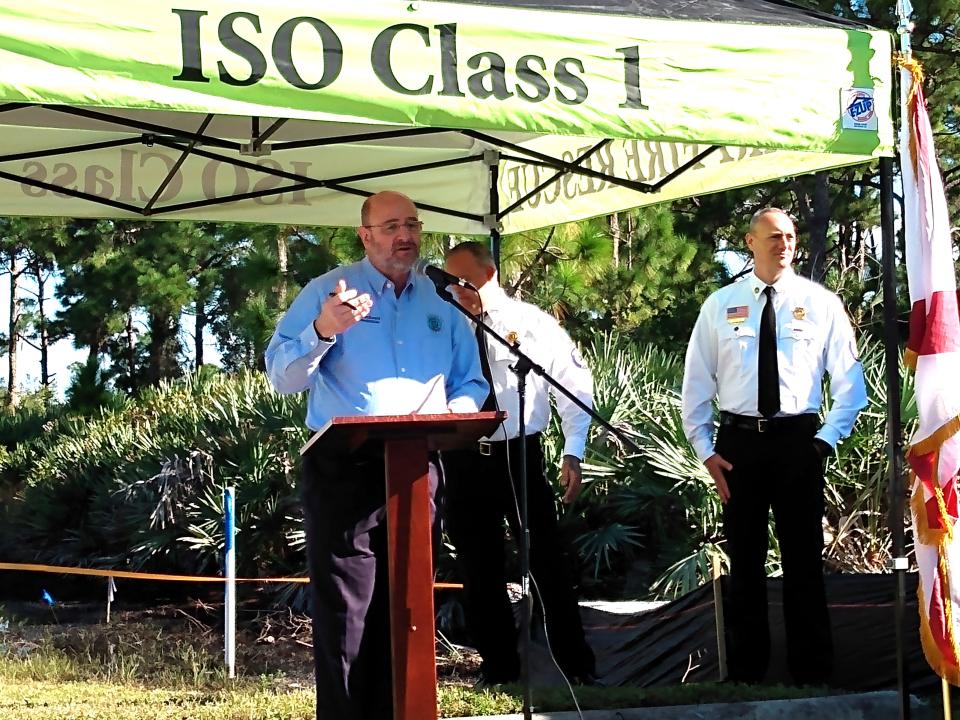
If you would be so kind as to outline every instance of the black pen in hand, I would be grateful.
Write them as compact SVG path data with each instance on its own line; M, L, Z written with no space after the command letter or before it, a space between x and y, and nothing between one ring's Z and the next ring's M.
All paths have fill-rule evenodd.
M343 301L340 305L345 305L350 307L355 310L359 309L352 301ZM340 294L336 292L329 292L327 297L334 297Z

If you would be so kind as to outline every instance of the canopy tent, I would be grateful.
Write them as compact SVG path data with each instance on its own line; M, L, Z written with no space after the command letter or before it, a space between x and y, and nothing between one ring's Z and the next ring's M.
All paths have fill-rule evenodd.
M429 230L469 234L519 231L791 175L861 162L892 154L890 34L776 1L519 0L514 2L374 0L353 4L295 0L247 5L217 0L190 3L44 0L0 0L0 214L272 222L352 226L363 196L389 186L415 199Z

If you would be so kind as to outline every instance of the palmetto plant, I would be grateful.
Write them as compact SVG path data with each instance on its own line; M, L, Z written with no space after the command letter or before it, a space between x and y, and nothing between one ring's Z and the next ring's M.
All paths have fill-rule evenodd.
M589 580L601 594L646 594L650 585L656 583L660 594L679 593L696 586L698 578L689 568L710 563L702 550L714 548L718 534L719 510L709 477L684 438L679 413L679 392L683 370L682 357L654 346L637 347L624 336L611 335L600 337L585 352L594 374L595 406L599 414L620 430L641 450L638 454L626 444L595 427L589 442L584 465L585 493L575 515L564 519L577 529L577 545L590 572Z
M142 568L188 573L217 572L223 547L222 490L227 485L237 486L238 572L252 574L303 569L296 550L285 539L299 526L292 458L305 437L303 397L276 395L262 373L245 372L230 376L207 373L156 387L118 411L106 412L97 417L61 423L60 432L46 440L17 470L24 482L10 505L8 535L16 538L19 558L77 565Z
M863 364L868 392L868 405L861 413L851 435L838 446L836 457L829 460L827 468L826 521L825 531L828 539L825 559L828 566L842 571L877 572L884 570L890 558L890 523L896 521L889 516L887 441L887 392L884 349L878 341L865 344L861 359ZM905 370L901 357L900 366L901 415L904 439L909 438L916 428L917 418L913 388L913 376Z

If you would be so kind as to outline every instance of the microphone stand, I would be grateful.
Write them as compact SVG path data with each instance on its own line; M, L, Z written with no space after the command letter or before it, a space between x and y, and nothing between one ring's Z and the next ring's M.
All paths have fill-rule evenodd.
M430 278L434 283L438 295L456 308L483 330L485 334L510 350L516 359L515 364L511 368L518 380L518 435L522 444L519 463L519 483L520 487L519 508L520 531L518 540L521 576L521 681L524 691L523 715L525 720L532 720L532 691L530 683L530 656L533 601L530 587L528 509L527 469L525 408L527 375L532 372L542 378L592 417L595 421L637 453L642 452L636 444L558 382L519 348L519 343L510 343L460 303L441 281Z

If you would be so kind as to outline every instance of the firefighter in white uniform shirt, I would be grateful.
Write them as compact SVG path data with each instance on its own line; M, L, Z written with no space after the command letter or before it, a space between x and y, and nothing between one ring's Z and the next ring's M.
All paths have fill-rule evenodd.
M498 342L485 340L489 370L499 408L508 412L508 418L491 438L484 438L476 448L442 453L445 480L444 509L446 525L456 550L464 581L465 613L468 630L482 658L481 673L486 684L516 682L520 669L514 620L506 589L503 519L507 518L515 537L518 533L519 459L517 377L509 368L516 358ZM550 421L550 394L555 398L565 440L560 478L564 503L571 503L580 491L581 463L591 417L533 373L527 375L526 414L528 489L528 517L531 573L545 611L550 645L560 667L573 682L591 683L595 672L594 655L585 640L576 597L558 533L555 497L544 463L540 437ZM445 270L477 286L479 293L454 286L459 301L474 314L485 313L486 323L510 342L519 342L520 348L588 406L592 403L592 376L577 348L556 320L535 306L512 299L499 286L495 264L488 249L479 242L465 242L452 249L446 257ZM511 485L507 461L508 447L513 481Z
M793 273L792 264L796 247L795 224L783 210L768 207L754 214L746 240L755 262L753 274L712 294L702 307L687 350L682 396L684 432L714 480L723 505L724 532L731 565L731 593L727 617L729 676L734 681L761 682L770 659L765 570L768 512L773 510L783 569L783 604L789 671L797 684L821 684L829 680L833 667L833 648L822 573L824 462L840 439L848 435L867 398L853 332L839 297L817 284ZM822 378L829 373L832 402L821 426L817 417L822 404ZM718 399L720 422L715 444L712 400Z

